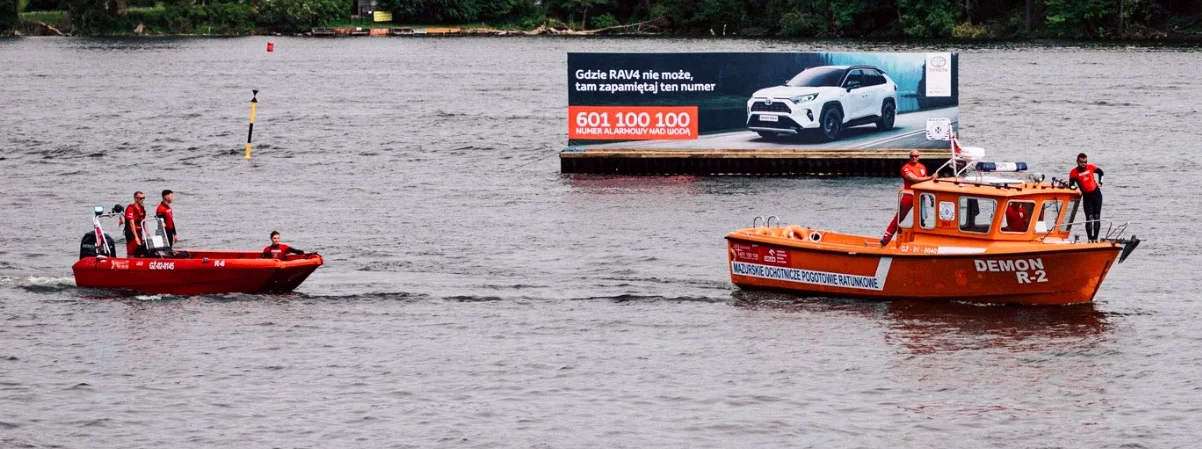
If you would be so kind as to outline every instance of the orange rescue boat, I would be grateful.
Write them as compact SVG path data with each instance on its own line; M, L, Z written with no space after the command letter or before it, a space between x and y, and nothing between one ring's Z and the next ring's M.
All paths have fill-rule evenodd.
M770 225L773 217L727 235L728 259L732 282L743 289L771 289L823 296L893 299L947 300L989 304L1059 305L1091 302L1114 261L1122 262L1141 241L1135 237L1121 238L1128 224L1112 225L1097 243L1082 243L1071 238L1072 227L1085 222L1074 222L1081 194L1054 179L1044 183L1040 177L1023 181L981 172L972 173L962 159L952 158L953 175L919 183L899 192L899 213L902 204L914 204L915 213L900 213L900 231L895 239L883 247L877 237L832 232L795 225ZM989 163L977 163L977 169L992 167Z

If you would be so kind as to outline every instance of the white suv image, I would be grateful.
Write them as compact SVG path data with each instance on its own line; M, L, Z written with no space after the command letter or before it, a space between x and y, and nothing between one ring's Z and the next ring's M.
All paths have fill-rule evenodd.
M881 69L871 66L858 65L854 66L819 66L806 69L782 85L758 90L747 103L747 127L767 140L782 135L798 135L809 130L818 130L825 141L837 140L843 128L874 123L879 130L892 130L896 118L897 86Z

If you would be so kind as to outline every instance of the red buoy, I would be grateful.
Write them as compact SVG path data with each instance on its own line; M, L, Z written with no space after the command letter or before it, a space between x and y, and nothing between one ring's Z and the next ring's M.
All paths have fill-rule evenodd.
M267 52L273 52L274 50L274 46L273 42L268 42L267 45Z

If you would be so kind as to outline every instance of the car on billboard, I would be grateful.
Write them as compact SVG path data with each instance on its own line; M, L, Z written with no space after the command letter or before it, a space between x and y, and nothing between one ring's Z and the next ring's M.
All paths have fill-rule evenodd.
M747 127L767 139L785 135L797 135L816 130L825 141L837 140L845 128L873 123L880 130L893 129L897 108L897 84L882 70L874 66L856 65L852 66L819 66L807 68L782 85L758 90L747 103Z

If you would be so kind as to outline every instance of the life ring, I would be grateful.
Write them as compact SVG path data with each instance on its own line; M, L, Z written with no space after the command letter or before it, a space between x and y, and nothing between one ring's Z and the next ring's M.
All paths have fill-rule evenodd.
M787 226L787 237L797 239L804 239L806 234L806 229L797 224Z

